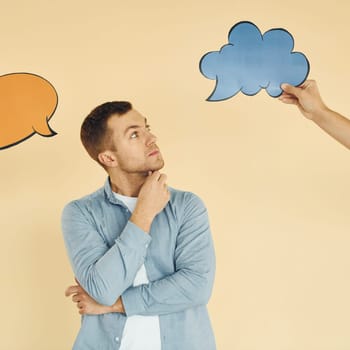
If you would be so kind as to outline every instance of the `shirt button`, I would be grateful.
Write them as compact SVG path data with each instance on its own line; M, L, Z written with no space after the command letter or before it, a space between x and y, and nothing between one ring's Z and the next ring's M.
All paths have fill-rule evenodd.
M115 341L118 342L119 342L120 338L119 337L115 337Z

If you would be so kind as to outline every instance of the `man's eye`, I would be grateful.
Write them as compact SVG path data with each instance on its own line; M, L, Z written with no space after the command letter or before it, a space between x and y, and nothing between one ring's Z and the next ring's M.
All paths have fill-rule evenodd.
M137 138L138 134L137 132L133 132L131 135L131 138Z

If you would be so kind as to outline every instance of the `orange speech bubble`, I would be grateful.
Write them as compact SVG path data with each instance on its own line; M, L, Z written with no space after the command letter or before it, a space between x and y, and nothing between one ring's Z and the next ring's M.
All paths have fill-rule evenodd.
M58 99L57 93L54 87L45 79L37 75L28 73L14 73L0 76L0 149L11 147L27 139L37 133L42 136L50 137L57 134L49 127L48 122L56 110Z

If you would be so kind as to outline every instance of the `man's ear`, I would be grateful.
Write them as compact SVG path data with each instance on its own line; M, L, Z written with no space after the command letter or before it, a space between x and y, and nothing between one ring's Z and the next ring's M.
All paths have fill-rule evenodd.
M106 167L117 167L118 165L118 163L114 153L112 151L108 151L108 150L98 154L98 159L100 163Z

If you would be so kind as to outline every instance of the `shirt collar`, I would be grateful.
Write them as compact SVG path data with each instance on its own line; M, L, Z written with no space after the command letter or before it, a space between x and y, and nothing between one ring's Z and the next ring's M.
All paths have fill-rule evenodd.
M106 197L110 203L116 204L125 207L125 204L114 196L111 186L110 181L110 177L107 177L107 178L104 185L104 190Z

